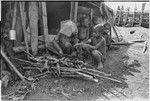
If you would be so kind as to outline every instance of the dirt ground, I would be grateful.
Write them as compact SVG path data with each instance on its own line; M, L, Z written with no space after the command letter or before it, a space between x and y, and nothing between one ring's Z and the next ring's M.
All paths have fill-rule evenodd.
M35 90L34 90L25 97L25 100L49 100L47 101L54 100L70 100L81 101L85 100L96 101L116 100L135 99L139 99L146 100L148 101L149 97L149 56L148 49L144 54L143 51L144 43L136 43L129 46L116 46L120 48L118 50L114 50L113 48L107 52L107 59L105 63L104 69L101 69L104 71L113 75L113 77L117 79L122 81L124 83L116 83L109 80L104 79L100 79L100 82L96 83L95 83L91 81L87 81L82 79L70 78L56 78L52 77L49 75L35 83ZM144 40L149 41L149 29L144 28L140 27L127 28L121 27L117 27L119 31L123 37L125 41L140 40ZM131 34L129 32L135 29L135 33Z

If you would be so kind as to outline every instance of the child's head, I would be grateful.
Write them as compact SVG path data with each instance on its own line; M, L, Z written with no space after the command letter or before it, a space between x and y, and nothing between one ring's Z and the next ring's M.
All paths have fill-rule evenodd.
M88 17L82 17L80 20L81 26L83 26L88 27L90 22Z
M96 37L103 35L101 33L103 29L103 26L101 25L94 27L93 36L97 36Z
M96 25L102 23L102 19L99 17L93 17L93 21L92 19L94 25Z
M105 23L104 26L104 31L107 33L110 31L111 27L109 23Z

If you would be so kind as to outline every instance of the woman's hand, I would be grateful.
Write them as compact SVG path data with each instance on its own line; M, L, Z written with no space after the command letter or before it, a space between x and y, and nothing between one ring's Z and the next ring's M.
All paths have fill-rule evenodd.
M74 46L74 47L81 46L84 44L82 43L76 43Z
M59 54L63 54L63 52L60 48L59 53Z

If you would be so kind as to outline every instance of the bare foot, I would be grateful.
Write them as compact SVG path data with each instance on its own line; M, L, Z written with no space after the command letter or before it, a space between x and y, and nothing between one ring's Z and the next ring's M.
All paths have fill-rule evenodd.
M97 69L102 69L103 67L103 65L101 61L98 65Z

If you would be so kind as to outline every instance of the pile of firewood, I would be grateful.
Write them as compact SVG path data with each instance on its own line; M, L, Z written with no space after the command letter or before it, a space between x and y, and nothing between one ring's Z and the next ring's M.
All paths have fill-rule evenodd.
M36 57L30 57L30 61L20 59L16 58L12 58L18 61L22 66L24 70L31 70L36 69L40 71L40 74L35 75L33 76L29 76L30 80L35 80L47 75L48 74L50 74L61 77L72 77L89 80L96 82L100 81L99 80L99 78L107 79L116 82L120 83L122 82L111 77L111 74L108 74L101 71L97 70L92 66L80 60L74 58L66 57L66 56L59 59L56 58L51 56L41 56L41 57L34 58Z

